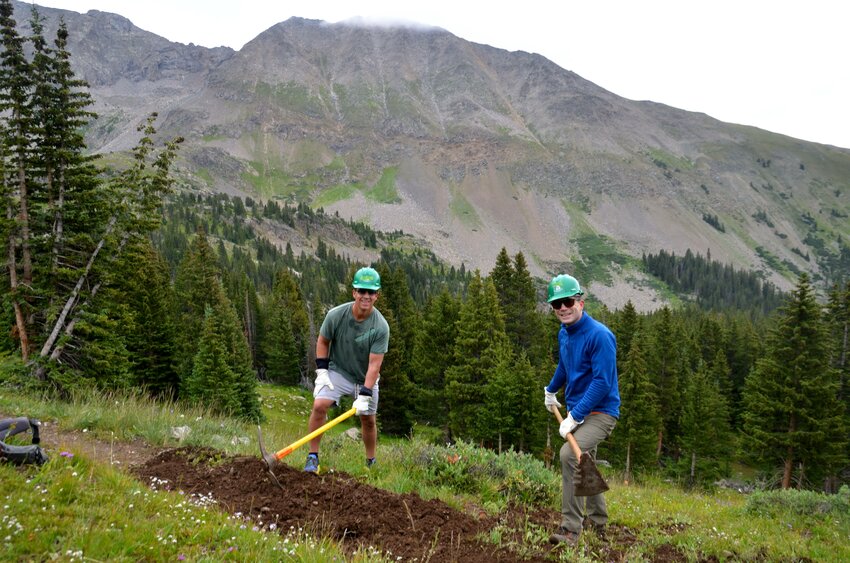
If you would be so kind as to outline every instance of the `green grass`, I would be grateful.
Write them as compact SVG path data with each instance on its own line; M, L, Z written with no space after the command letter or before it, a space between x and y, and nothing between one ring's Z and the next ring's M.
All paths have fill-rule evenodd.
M465 197L460 189L452 189L452 197L449 206L453 216L459 219L464 226L471 229L480 228L483 224L475 209Z
M401 199L398 192L395 184L398 171L398 167L389 167L384 170L381 177L376 184L365 192L366 197L374 201L381 203L400 203Z
M0 463L0 560L190 561L285 560L312 561L345 560L338 545L308 529L292 530L284 535L219 511L208 499L155 490L108 465L71 450L65 453L51 452L51 460L42 467L15 468ZM789 560L850 561L850 492L829 496L803 491L774 491L745 495L732 491L692 492L650 476L626 486L615 469L601 468L612 489L606 494L612 526L628 528L637 539L624 547L626 561L648 560L658 547L671 546L690 559ZM322 443L323 463L378 487L398 493L419 492L425 498L438 498L463 511L472 505L495 515L512 502L558 509L561 482L557 470L546 468L539 459L513 452L499 454L467 444L435 445L415 428L411 438L379 438L379 465L371 471L364 469L362 444L343 437L348 421L329 431ZM66 401L51 400L0 386L0 413L32 416L105 439L130 440L141 438L155 446L177 445L169 430L174 426L189 425L193 431L182 444L212 446L228 454L257 455L255 425L216 417L201 409L186 409L175 403L155 403L139 396L87 393ZM267 421L262 424L267 444L286 445L305 435L312 396L304 390L263 385L259 388ZM554 560L591 561L599 540L590 534L580 549L554 552ZM523 545L513 547L530 554L545 540L548 531L528 523L522 531ZM512 532L502 526L491 529L488 540L502 545ZM352 560L381 561L378 554L363 552ZM300 451L283 460L296 467L304 461Z
M578 203L562 199L562 204L573 222L571 244L575 247L577 252L572 262L573 269L572 273L586 285L593 281L601 282L606 285L610 285L613 279L611 271L616 267L630 269L639 269L638 261L618 249L615 242L611 238L599 234L589 225L584 217L586 203Z
M651 161L661 168L668 169L675 171L690 170L694 168L693 162L686 158L677 156L658 148L649 148L647 154Z
M313 208L317 209L321 207L326 207L339 201L343 201L351 198L359 187L358 185L347 184L345 185L338 185L322 191L315 199L312 204Z

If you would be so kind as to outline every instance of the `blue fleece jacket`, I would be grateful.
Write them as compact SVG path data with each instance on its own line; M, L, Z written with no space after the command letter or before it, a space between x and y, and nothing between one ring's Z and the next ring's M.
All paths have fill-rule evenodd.
M616 339L612 332L603 324L597 321L584 312L578 322L570 326L562 325L558 335L559 343L559 363L547 388L548 392L557 392L561 387L565 387L565 404L576 421L580 422L592 412L601 412L619 418L620 395L619 396L616 357Z

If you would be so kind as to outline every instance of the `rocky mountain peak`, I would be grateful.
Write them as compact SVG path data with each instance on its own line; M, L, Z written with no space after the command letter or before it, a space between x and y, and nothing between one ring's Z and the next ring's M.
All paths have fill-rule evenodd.
M128 149L135 125L152 111L160 112L162 134L185 136L185 182L199 189L305 202L388 231L404 230L449 262L487 270L500 249L524 253L532 273L545 278L557 270L579 271L592 278L591 289L615 307L630 299L646 302L654 297L632 264L644 253L694 251L740 268L759 271L782 288L791 286L798 271L807 271L823 283L835 275L834 257L850 237L850 151L793 139L754 128L723 123L705 115L654 103L627 100L537 55L468 42L443 29L325 22L295 17L272 26L237 51L178 44L140 29L121 16L95 11L83 14L43 8L49 27L64 16L70 31L70 47L77 70L91 85L100 118L88 135L95 151ZM27 21L29 5L15 2L19 22Z

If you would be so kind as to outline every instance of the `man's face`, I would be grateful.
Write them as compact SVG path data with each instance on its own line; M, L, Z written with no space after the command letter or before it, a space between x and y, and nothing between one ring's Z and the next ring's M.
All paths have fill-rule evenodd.
M378 296L377 291L369 289L355 288L352 293L355 303L354 305L361 313L366 314L370 313Z
M573 324L579 321L582 314L584 302L581 295L577 295L572 297L563 298L555 300L550 303L554 313L561 323L568 326Z

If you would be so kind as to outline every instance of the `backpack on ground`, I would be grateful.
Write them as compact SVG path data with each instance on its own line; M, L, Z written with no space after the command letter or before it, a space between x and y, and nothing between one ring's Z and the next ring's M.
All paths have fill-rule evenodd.
M25 417L0 419L0 461L5 461L15 465L32 464L42 465L49 459L39 445L40 441L39 433L40 421ZM32 445L21 446L6 444L6 438L19 434L31 429L32 435Z

